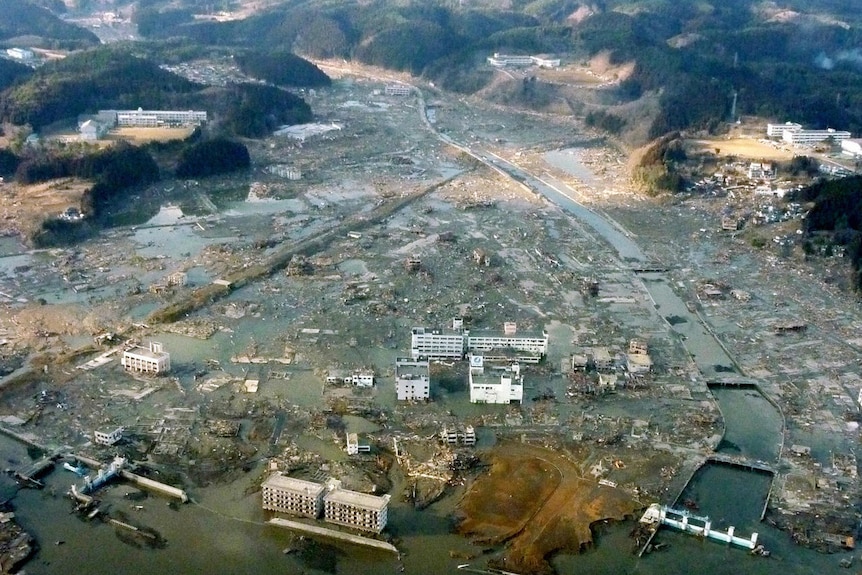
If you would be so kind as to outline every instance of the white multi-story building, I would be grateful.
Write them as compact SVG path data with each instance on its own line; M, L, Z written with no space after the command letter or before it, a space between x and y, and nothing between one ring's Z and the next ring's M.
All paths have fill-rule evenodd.
M517 325L513 322L505 322L503 333L495 332L472 332L467 335L467 350L471 353L477 353L483 355L487 360L498 361L516 360L525 363L538 363L547 354L548 346L548 334L544 331L540 334L517 334Z
M198 125L207 122L207 112L191 110L184 111L170 110L144 110L140 108L136 110L122 110L116 111L116 125L123 127L150 127ZM108 111L100 111L100 115Z
M299 479L284 476L276 472L269 477L262 485L262 501L263 509L273 511L314 518L319 517L323 506L323 499L326 489L324 485Z
M767 137L774 137L783 138L785 131L789 131L793 132L802 130L801 124L790 122L779 124L773 124L771 123L767 124Z
M494 53L494 55L487 58L487 62L492 66L500 68L511 66L537 66L541 68L558 68L561 64L560 58L551 58L544 55L529 56L519 55L507 55L498 53Z
M830 138L837 141L850 139L852 133L845 131L840 131L829 128L825 130L797 130L795 131L785 130L782 136L783 140L793 145L809 145L825 141Z
M409 401L428 400L430 397L430 366L429 361L425 358L396 358L396 393L398 401Z
M415 359L422 357L432 360L437 359L463 359L465 351L465 335L458 332L444 332L443 330L429 329L422 327L414 327L411 331L411 356Z
M323 499L324 509L324 520L328 522L370 532L379 533L383 530L387 522L389 495L377 496L341 489L339 482L332 482Z
M116 444L122 437L124 431L124 427L119 427L109 432L104 432L97 430L94 431L94 442L100 445L111 446Z
M483 355L471 355L469 372L468 376L471 403L485 403L500 404L521 403L523 399L523 377L520 373L520 366L516 363L502 367L485 367Z
M163 349L163 344L156 342L151 342L148 348L140 346L133 347L124 351L121 362L126 371L132 371L144 373L164 373L170 371L171 366L170 361L170 354Z

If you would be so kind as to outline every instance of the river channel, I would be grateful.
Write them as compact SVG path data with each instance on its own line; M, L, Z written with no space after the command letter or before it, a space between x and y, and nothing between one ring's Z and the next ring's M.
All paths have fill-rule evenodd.
M41 543L41 550L25 567L31 575L51 575L73 571L77 575L112 573L142 575L218 573L291 574L453 574L464 560L453 558L452 553L476 553L468 541L451 533L450 519L459 493L419 513L395 496L390 510L390 524L403 555L399 557L349 546L315 544L286 555L282 550L296 544L290 532L265 525L255 487L263 469L258 467L228 484L194 490L193 502L175 509L157 496L132 503L124 496L134 489L121 485L109 486L100 495L106 504L159 531L167 541L165 549L141 549L120 541L112 528L96 522L85 522L70 513L71 504L63 495L77 477L59 468L47 477L45 491L19 490L13 499L18 519ZM744 551L662 529L659 539L670 544L669 550L639 558L631 553L633 522L596 526L596 547L578 556L558 555L552 562L560 574L588 573L609 574L638 573L652 575L692 572L703 574L794 574L832 572L838 560L793 546L788 536L759 521L772 477L722 465L707 465L698 471L685 493L720 525L736 525L738 535L758 531L761 540L774 554L768 559L753 557ZM723 388L712 390L725 418L726 432L720 451L729 455L775 463L782 434L780 413L754 389ZM658 313L681 338L705 379L716 378L738 368L696 313L691 312L662 273L653 272L641 276ZM537 179L500 160L492 161L592 228L617 251L621 260L631 265L650 264L649 259L621 226L575 201L561 182ZM29 460L25 448L6 437L0 437L4 467ZM0 498L16 494L10 478L0 476Z

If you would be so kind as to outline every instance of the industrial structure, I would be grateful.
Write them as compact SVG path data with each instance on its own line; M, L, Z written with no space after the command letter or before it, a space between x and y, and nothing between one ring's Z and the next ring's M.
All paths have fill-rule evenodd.
M169 372L171 367L170 360L170 354L164 350L163 345L157 342L150 342L149 347L135 346L125 350L122 357L121 362L126 371L131 371L145 373L153 373L155 374Z

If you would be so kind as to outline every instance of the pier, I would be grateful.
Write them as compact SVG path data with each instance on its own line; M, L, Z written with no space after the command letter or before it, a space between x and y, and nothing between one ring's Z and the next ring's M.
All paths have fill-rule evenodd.
M657 504L651 504L640 520L641 523L655 526L655 533L663 525L694 535L711 539L744 548L753 551L757 546L758 533L753 533L750 538L735 536L735 527L730 526L726 532L712 529L711 520L707 517L694 515L685 510L678 510Z

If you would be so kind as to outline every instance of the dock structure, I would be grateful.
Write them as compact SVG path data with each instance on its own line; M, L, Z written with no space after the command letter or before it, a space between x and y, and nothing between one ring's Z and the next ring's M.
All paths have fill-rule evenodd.
M49 469L53 467L60 452L55 452L45 456L26 468L16 471L10 471L12 476L21 484L30 487L34 487L40 489L45 485L37 479Z
M691 534L730 544L750 550L754 550L757 546L758 533L753 533L750 538L739 537L734 534L736 527L730 526L727 531L713 530L710 518L694 515L685 510L678 510L657 504L651 504L639 521L644 524L654 525L656 530L663 525Z

